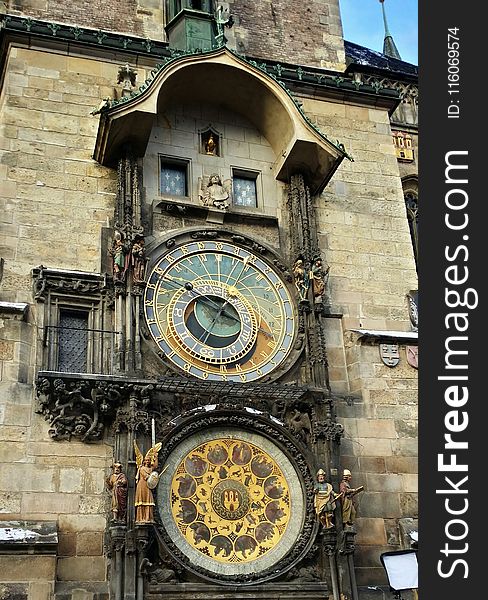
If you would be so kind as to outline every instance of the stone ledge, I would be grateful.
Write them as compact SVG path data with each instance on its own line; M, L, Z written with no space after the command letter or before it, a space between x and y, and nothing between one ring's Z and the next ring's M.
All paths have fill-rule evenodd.
M177 584L164 584L148 586L147 600L159 600L162 596L166 600L183 600L187 598L194 600L291 600L322 600L328 597L328 591L326 582L304 582L270 583L248 586L225 586L187 583Z
M36 554L56 554L58 544L57 525L56 521L4 521L0 523L0 554L27 554L31 555Z
M29 304L27 303L19 303L0 301L0 316L7 318L11 318L19 320L25 320L27 315Z
M359 334L361 339L372 343L379 342L406 344L418 344L418 332L412 331L408 332L402 331L380 330L354 329L350 329L351 332Z

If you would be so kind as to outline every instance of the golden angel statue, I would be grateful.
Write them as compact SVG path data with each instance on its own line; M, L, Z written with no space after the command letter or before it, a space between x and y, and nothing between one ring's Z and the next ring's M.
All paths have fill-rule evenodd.
M135 516L136 523L151 523L154 519L154 499L152 490L155 489L159 481L159 475L156 470L158 465L158 453L162 446L161 441L151 448L144 457L135 440L134 446L136 457L137 470L136 479L135 506L136 511Z
M220 175L214 172L212 175L199 178L199 196L204 206L213 206L222 210L226 210L230 204L232 196L232 179L227 179L222 182Z

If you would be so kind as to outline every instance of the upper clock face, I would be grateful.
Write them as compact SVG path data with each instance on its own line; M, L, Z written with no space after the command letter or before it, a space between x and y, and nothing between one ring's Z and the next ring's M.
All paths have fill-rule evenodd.
M217 381L254 381L268 374L284 361L291 349L295 333L295 312L291 297L286 286L274 269L256 255L231 243L222 241L193 241L173 249L162 257L152 271L146 287L144 303L147 322L152 335L159 347L172 362L189 374L199 378Z

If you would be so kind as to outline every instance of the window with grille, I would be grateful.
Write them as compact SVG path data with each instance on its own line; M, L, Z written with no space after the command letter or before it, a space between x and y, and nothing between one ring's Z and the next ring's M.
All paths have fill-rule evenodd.
M233 204L237 206L250 207L258 207L257 188L257 173L238 171L234 170L233 173Z
M161 194L172 196L188 196L188 162L171 159L167 159L161 158L160 189Z
M87 372L88 327L88 313L65 310L61 310L59 315L58 336L58 371L80 373Z

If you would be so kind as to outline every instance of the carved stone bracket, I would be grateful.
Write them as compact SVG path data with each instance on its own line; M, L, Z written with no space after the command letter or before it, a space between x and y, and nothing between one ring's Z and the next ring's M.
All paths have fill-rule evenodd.
M345 526L341 533L340 537L338 541L338 545L339 553L343 555L352 555L355 550L355 543L356 529L352 526Z
M323 531L320 537L321 543L326 555L328 556L332 556L336 553L337 547L337 531L328 529L330 530Z
M110 547L112 553L117 552L121 552L125 549L126 539L126 526L118 525L114 525L109 528L110 538Z
M264 414L276 414L276 418L281 418L298 440L304 442L304 436L309 440L311 432L310 417L306 396L311 393L308 388L275 384L244 384L228 382L203 382L169 377L154 381L111 376L70 374L51 371L40 371L36 383L37 404L36 412L43 415L51 426L49 433L53 439L70 439L74 437L86 442L102 439L105 428L113 425L116 431L123 424L131 430L149 431L150 414L157 414L162 426L173 418L207 406L219 404L241 410L247 407Z
M344 435L344 428L342 425L331 418L324 421L318 421L314 423L313 434L314 442L320 439L337 442L339 444L341 439Z
M64 373L40 372L36 384L37 403L36 412L43 415L50 424L49 434L54 439L59 440L75 438L85 442L90 442L102 439L106 425L110 425L115 419L118 408L127 404L130 408L132 419L137 418L138 411L146 414L144 408L149 402L147 386L135 384L128 381L114 383L113 378L105 377L104 378L71 376ZM146 415L145 422L149 419Z

